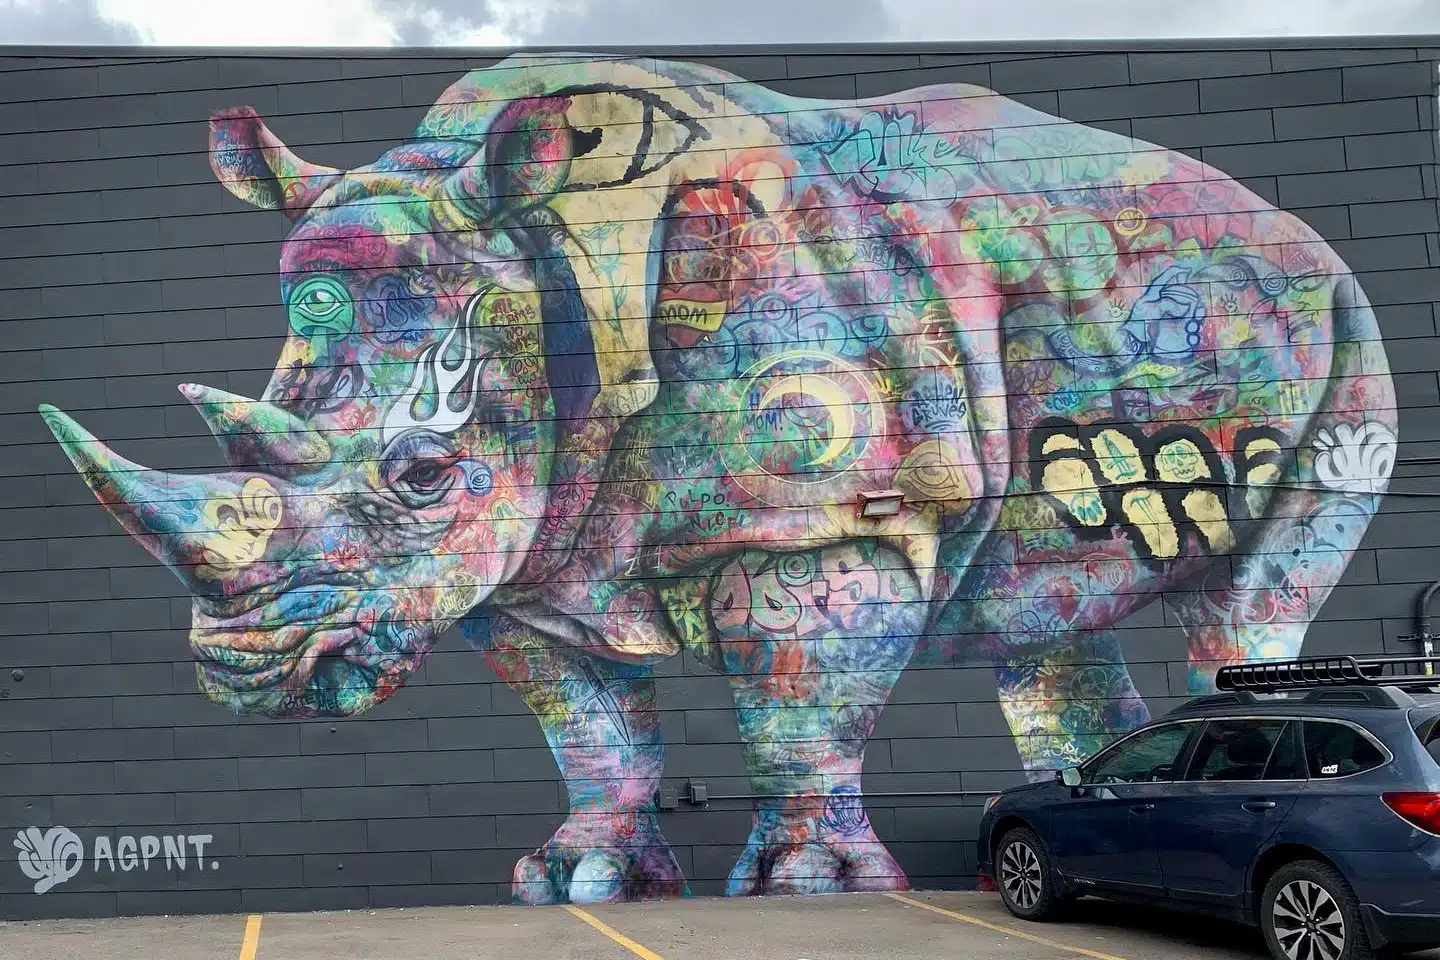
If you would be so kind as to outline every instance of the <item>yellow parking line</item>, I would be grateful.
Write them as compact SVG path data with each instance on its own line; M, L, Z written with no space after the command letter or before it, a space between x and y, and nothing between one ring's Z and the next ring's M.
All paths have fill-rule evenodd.
M238 960L255 960L257 955L262 919L262 915L257 914L248 916Z
M615 930L585 910L566 904L563 908L643 960L664 960L659 955Z
M1091 958L1095 960L1126 960L1124 958L1062 943L1057 941L1023 932L1019 930L991 923L976 917L939 907L895 893L886 893L885 896L893 900L942 915L954 920L967 923L1063 951Z

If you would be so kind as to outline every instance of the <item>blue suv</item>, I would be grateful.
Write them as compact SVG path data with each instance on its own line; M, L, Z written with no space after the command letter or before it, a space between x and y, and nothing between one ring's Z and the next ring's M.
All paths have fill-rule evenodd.
M1053 781L1015 787L988 801L978 831L981 875L993 881L1013 916L1036 921L1057 918L1072 899L1088 895L1211 913L1260 927L1275 960L1364 960L1381 954L1440 946L1440 676L1432 673L1440 658L1359 658L1346 656L1223 667L1217 677L1218 694L1197 699L1119 739L1078 767L1058 771Z

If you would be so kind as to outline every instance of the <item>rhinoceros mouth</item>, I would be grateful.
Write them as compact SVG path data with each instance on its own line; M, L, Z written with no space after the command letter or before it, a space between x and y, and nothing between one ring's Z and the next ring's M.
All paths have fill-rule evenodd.
M291 571L278 578L229 596L198 594L193 596L196 615L223 624L227 622L239 627L240 620L273 603L292 591L315 587L349 588L362 585L364 579L358 574L325 569L318 565L308 565Z
M302 571L260 588L227 599L195 598L192 616L191 646L202 671L211 684L236 691L255 691L281 684L302 685L308 681L320 656L341 654L367 634L358 614L366 593L356 589L363 581L357 574L321 575Z
M286 651L249 651L222 642L216 643L192 639L191 646L202 671L210 686L238 693L257 692L278 687L297 689L308 683L321 657L341 655L363 638L364 632L358 625L341 628L318 629L304 635L296 646Z

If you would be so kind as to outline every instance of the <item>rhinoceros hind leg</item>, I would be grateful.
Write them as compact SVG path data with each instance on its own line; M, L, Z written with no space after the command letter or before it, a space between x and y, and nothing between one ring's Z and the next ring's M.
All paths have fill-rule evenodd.
M1026 776L1034 782L1049 778L1057 768L1078 764L1104 747L1116 736L1134 729L1149 720L1149 709L1132 681L1116 632L1109 628L1058 634L1063 642L1044 651L996 667L1000 705L1010 727Z
M907 888L907 876L874 833L861 796L861 769L866 745L893 686L907 664L926 615L915 578L900 555L866 542L790 554L750 551L732 560L712 581L709 608L716 635L719 663L730 680L753 793L760 797L744 852L729 876L727 895L800 894Z
M1192 696L1213 693L1217 671L1226 664L1295 658L1300 656L1308 628L1344 573L1378 505L1379 495L1326 492L1316 493L1313 488L1284 490L1245 553L1218 567L1195 590L1167 597L1167 602L1184 628L1188 643L1188 691ZM1351 647L1333 652L1358 652Z
M1215 568L1199 588L1170 603L1185 629L1189 643L1189 693L1202 694L1213 691L1216 672L1227 663L1293 658L1300 654L1307 629L1346 570L1382 499L1398 454L1397 405L1377 320L1362 290L1350 276L1340 276L1335 284L1332 374L1323 399L1270 502L1260 507L1265 488L1252 486L1245 499L1254 501L1257 529L1243 540L1243 549L1228 568Z
M603 660L509 618L499 616L488 623L488 632L462 623L462 629L485 654L487 661L537 716L567 788L570 814L547 843L518 861L513 875L512 898L524 904L582 903L650 899L688 894L683 874L658 824L654 799L663 768L663 749L654 681L649 668Z

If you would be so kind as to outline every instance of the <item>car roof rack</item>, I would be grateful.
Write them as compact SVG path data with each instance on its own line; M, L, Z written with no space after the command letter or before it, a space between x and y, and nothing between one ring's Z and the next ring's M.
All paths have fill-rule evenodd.
M1248 706L1261 702L1257 696L1248 690L1222 693L1203 696L1190 700L1177 707L1176 710L1211 709L1230 706Z
M1307 700L1336 702L1336 698L1328 693L1322 696L1321 688L1350 687L1348 699L1363 697L1377 703L1388 700L1395 706L1400 702L1381 691L1399 691L1436 692L1440 684L1440 657L1412 657L1390 656L1359 657L1350 655L1338 655L1231 665L1223 667L1217 672L1216 685L1220 691L1267 693L1304 690L1315 691ZM1374 691L1379 697L1360 692L1367 689Z

